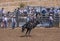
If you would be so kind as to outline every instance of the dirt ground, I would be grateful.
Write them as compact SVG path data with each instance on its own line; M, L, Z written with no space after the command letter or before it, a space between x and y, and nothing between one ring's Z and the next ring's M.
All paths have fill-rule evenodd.
M36 28L32 30L31 35L30 37L21 37L25 34L21 32L21 28L17 28L13 29L9 28L5 29L0 28L0 41L60 41L60 28Z

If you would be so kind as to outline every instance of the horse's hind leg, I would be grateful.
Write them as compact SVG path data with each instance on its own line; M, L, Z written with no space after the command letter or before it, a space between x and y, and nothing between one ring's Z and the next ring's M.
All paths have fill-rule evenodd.
M30 28L28 29L27 30L25 36L28 36L26 35L30 36L30 33L32 29Z
M32 29L29 29L28 34L29 37Z
M29 31L29 30L28 28L25 34L26 37L27 35Z

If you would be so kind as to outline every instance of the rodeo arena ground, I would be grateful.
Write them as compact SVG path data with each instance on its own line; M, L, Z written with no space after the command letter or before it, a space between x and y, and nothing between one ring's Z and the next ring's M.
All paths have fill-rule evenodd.
M4 9L6 8L0 8L0 41L60 41L60 7L49 7L35 6L25 6L27 7L20 8L18 7L14 9L15 10L11 12L9 11L5 12Z

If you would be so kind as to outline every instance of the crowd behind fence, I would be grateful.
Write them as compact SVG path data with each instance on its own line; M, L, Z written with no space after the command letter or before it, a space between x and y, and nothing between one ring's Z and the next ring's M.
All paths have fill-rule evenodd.
M13 27L11 25L13 20L11 19L14 18L16 22L15 27L18 27L24 24L25 22L26 24L27 18L29 15L35 15L40 14L40 15L39 19L40 17L39 21L42 22L39 24L43 26L47 24L48 27L49 22L48 24L49 20L48 20L51 13L54 20L53 23L54 28L55 27L59 27L60 23L60 8L58 7L59 8L55 7L46 7L34 6L28 6L23 8L18 8L11 12L10 11L6 12L4 12L4 8L3 7L0 11L0 27L1 25L3 20L1 19L4 19L6 16L7 20L7 27Z

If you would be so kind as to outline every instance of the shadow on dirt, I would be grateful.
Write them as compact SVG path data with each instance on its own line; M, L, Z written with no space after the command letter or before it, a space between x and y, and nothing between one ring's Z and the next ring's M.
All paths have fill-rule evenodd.
M30 35L20 35L22 36L18 36L21 37L33 37Z

